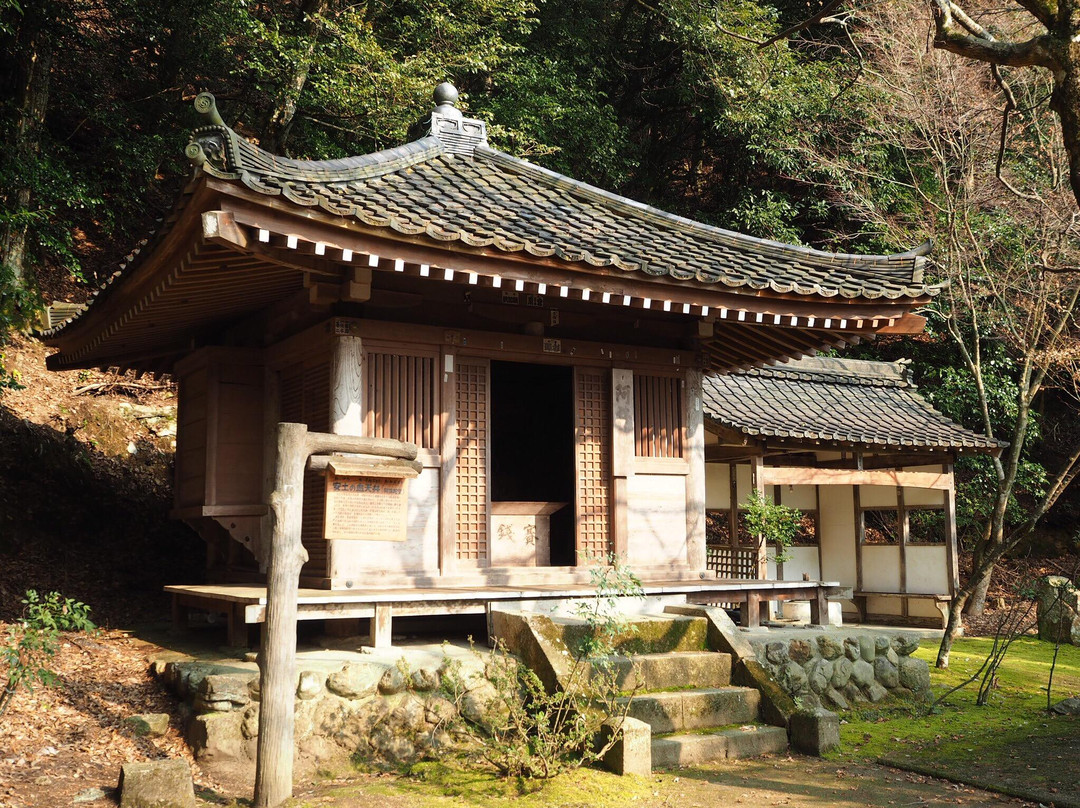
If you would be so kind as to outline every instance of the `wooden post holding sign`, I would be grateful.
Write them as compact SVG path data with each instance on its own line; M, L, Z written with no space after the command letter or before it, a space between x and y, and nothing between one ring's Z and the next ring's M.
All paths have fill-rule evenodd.
M301 540L304 471L309 457L334 452L354 452L391 460L366 460L365 466L401 483L404 477L419 474L420 464L416 462L417 448L414 444L393 440L308 432L305 424L279 423L277 430L277 457L273 490L269 500L272 528L267 578L266 622L259 658L261 695L254 802L257 808L275 808L291 796L294 753L294 699L296 680L297 593L301 568L307 559ZM323 458L312 467L330 467L334 459Z

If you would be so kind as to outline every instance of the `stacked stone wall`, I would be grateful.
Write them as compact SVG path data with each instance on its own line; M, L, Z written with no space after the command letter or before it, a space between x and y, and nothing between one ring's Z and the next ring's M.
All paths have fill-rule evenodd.
M863 703L878 702L891 695L913 698L926 698L930 692L929 668L926 661L910 656L919 648L919 638L905 635L891 636L860 632L846 635L833 632L821 633L807 630L805 637L775 639L752 637L751 642L758 659L778 684L802 706L827 708L844 711Z

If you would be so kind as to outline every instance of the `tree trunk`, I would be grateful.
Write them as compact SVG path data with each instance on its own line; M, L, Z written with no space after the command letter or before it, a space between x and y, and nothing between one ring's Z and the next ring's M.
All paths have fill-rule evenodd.
M1055 77L1054 88L1051 98L1050 105L1058 116L1061 126L1063 142L1069 159L1069 172L1070 184L1075 198L1080 206L1080 44L1071 41L1067 46L1069 55L1065 61L1065 69L1060 75Z
M947 623L939 649L936 661L936 668L947 668L949 664L950 653L954 641L962 635L963 627L963 613L968 596L962 587L956 594L950 603Z
M14 80L15 101L11 128L10 157L15 163L15 176L28 176L27 164L40 152L40 131L47 113L53 55L53 47L44 9L26 16L16 37L14 52L9 58ZM0 228L0 263L11 268L18 284L25 285L27 272L27 244L28 230L25 218L18 215L29 211L32 200L32 188L29 183L21 182L12 187L0 189L7 212L16 214L16 218Z
M994 564L987 565L980 571L977 565L973 567L972 576L974 583L971 596L968 600L965 611L968 615L977 616L983 613L989 588L994 570Z
M299 39L302 44L302 50L291 74L286 77L264 128L262 146L272 153L282 154L294 121L299 97L307 81L322 25L321 17L328 5L329 0L304 0L299 11L300 30Z

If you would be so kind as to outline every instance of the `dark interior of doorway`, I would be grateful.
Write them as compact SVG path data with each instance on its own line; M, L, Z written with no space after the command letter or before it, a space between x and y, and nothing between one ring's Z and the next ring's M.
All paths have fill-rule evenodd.
M550 517L551 565L556 566L575 565L574 516L575 481L574 477L573 373L572 367L493 361L491 365L491 496L493 501L566 502L566 506Z

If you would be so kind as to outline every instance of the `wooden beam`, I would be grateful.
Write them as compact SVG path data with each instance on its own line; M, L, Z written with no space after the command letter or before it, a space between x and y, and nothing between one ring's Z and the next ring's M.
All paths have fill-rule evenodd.
M767 466L762 471L764 484L781 485L866 485L899 486L940 490L953 490L953 480L951 476L940 472L913 472L889 470L839 469L808 467L779 467Z
M922 333L925 329L927 318L910 312L906 312L892 325L879 329L877 333L895 335L906 335Z
M714 445L705 446L704 456L705 462L724 463L743 461L755 456L760 456L762 452L761 447L756 445L746 446Z
M617 557L625 557L628 549L628 479L634 475L635 441L634 380L632 369L614 368L612 372L612 469L613 487L612 540L613 551Z

